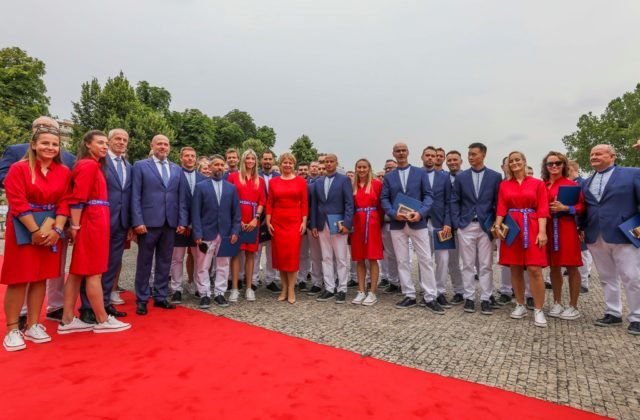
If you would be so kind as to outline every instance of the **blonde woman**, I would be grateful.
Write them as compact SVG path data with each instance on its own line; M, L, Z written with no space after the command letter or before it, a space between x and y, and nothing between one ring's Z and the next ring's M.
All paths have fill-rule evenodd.
M257 155L252 149L248 149L242 155L240 163L240 170L230 173L228 179L237 189L240 201L241 215L241 230L245 232L252 232L259 228L260 218L266 203L264 180L258 175L257 164ZM254 254L258 249L259 244L258 239L260 235L256 235L256 240L251 243L242 243L240 247L241 252L231 259L232 287L229 298L229 302L237 302L239 296L238 281L242 252L244 252L245 270L245 278L250 280L253 276L254 264ZM245 295L247 301L255 301L255 293L248 280Z

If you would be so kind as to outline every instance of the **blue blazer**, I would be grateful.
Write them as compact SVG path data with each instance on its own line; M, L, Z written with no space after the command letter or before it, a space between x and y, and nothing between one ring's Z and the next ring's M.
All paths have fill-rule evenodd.
M170 176L167 187L165 187L160 174L152 157L134 163L132 170L131 223L133 227L141 225L154 228L162 227L166 224L172 228L178 227L179 218L179 193L182 182L182 168L173 163L169 162Z
M630 218L640 211L640 168L615 167L613 171L604 189L600 202L596 200L595 196L589 191L594 175L586 179L581 186L586 205L586 212L580 221L580 225L584 230L586 243L593 244L601 233L605 242L615 244L630 244L628 240L617 226Z
M191 217L190 215L193 196L186 175L184 168L181 172L183 177L180 190L180 199L179 226L191 226ZM174 243L174 247L191 247L195 246L192 233L190 237L184 236L186 235L176 233ZM208 178L197 171L194 171L195 175L195 184L210 178ZM195 191L195 185L194 187L194 193Z
M420 221L414 223L410 223L405 221L399 221L395 219L396 211L393 207L393 203L399 193L403 193L399 169L395 169L385 175L381 195L381 203L384 210L390 221L390 230L402 230L407 223L411 229L422 229L427 227L427 218L433 204L433 193L429 185L426 172L421 168L410 165L409 173L406 184L406 191L404 194L417 200L422 202L422 205L418 211L422 217Z
M479 223L483 224L489 215L495 215L497 205L497 201L499 186L502 181L502 177L499 173L486 167L480 187L479 195L476 199L472 176L472 168L462 171L456 175L451 196L451 215L454 228L465 228L470 224L475 214L478 218Z
M218 234L223 237L227 237L233 235L239 235L241 223L241 214L239 198L237 191L234 185L226 181L222 181L222 192L221 203L219 206L213 185L211 179L207 179L196 184L191 209L191 219L193 232L192 236L194 240L201 239L207 241L215 240Z
M8 173L10 166L14 163L23 159L27 152L29 144L27 143L23 143L21 144L16 144L8 146L4 153L0 162L0 188L4 188L4 180ZM70 169L73 169L76 159L74 155L66 151L62 151L62 163Z
M450 210L450 199L452 187L450 179L449 173L445 171L434 171L433 183L430 187L433 197L433 203L428 215L434 228L441 228L445 225L452 226Z
M106 158L108 167L108 171L106 179L110 214L110 225L112 229L119 227L122 229L129 229L131 226L130 208L131 202L132 178L132 165L124 158L123 163L125 174L125 183L124 188L121 184L117 174L115 163L108 153Z
M312 202L311 209L311 228L315 228L321 231L323 230L327 219L327 215L332 214L344 214L344 225L347 229L351 229L353 225L354 206L353 195L353 188L350 179L344 174L336 173L330 187L327 200L324 191L324 184L326 176L319 177L318 180L309 185L308 189L311 193L311 198Z

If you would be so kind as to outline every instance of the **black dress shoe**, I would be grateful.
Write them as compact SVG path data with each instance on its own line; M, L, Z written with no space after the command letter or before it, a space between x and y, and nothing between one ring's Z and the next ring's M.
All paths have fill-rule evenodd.
M330 291L325 290L321 295L316 298L316 301L320 302L324 302L327 301L333 297L334 297L334 293L328 292Z
M282 289L274 282L270 282L265 288L273 293L278 293L282 292Z
M154 301L154 305L152 306L164 309L176 309L176 305L173 304L166 300L162 300L164 301Z
M322 288L318 286L313 285L306 293L309 296L313 296L318 294L322 292Z
M215 296L213 300L219 307L228 307L229 305L228 301L227 301L223 295L217 295L219 296Z
M49 312L47 312L46 317L47 320L61 322L63 313L63 308L59 308L59 309Z
M347 284L347 287L356 287L358 286L358 282L353 280L349 280Z
M415 307L417 303L415 298L405 297L405 298L394 306L398 309L406 309L410 308Z
M176 304L178 304L182 303L182 293L179 291L175 291L177 292L174 292L171 298L171 301Z
M455 293L450 303L453 305L458 305L464 303L464 299L462 294L460 293Z
M443 294L439 294L441 295L438 295L436 300L438 304L444 308L448 308L447 309L452 307L450 303L447 300L445 295Z
M436 301L438 300L434 300L427 302L425 300L425 307L432 312L439 315L444 315L445 313L445 309Z
M79 310L80 314L79 319L84 322L88 324L97 324L97 320L94 311L90 309Z
M594 325L603 327L618 326L622 325L622 318L613 316L614 315L609 314L605 314L603 318L599 319L597 319L594 323Z
M148 313L147 304L146 302L138 302L136 305L136 314L139 315L145 315Z
M491 306L490 301L483 300L482 302L481 300L481 313L484 315L493 315L493 309Z
M390 283L384 291L384 293L390 293L388 294L394 293L398 293L401 291L399 286Z
M344 292L338 292L336 295L336 304L344 304L346 301L346 293Z
M640 335L640 322L631 322L627 330L628 333L632 335Z
M111 315L117 318L120 317L126 317L127 315L127 313L126 312L118 311L113 305L109 305L105 307L105 310L108 315Z
M475 313L475 303L474 301L470 299L466 299L465 301L464 308L464 312L471 313Z

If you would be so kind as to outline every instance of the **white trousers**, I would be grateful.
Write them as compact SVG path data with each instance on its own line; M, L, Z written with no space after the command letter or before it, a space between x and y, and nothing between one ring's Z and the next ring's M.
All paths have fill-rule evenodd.
M449 250L435 250L434 239L434 234L433 236L434 229L430 219L428 223L429 239L430 245L435 264L435 276L437 291L437 295L444 294L446 293L446 289L449 272Z
M393 285L399 286L398 267L395 253L391 236L390 225L389 223L384 223L382 227L382 239L384 251L383 255L384 257L382 264L381 274L381 278L385 278Z
M311 272L311 278L313 286L322 287L323 285L322 256L322 252L319 238L315 238L311 235L311 231L308 230L307 234L310 252Z
M463 229L458 229L458 242L460 246L460 253L463 265L462 270L462 275L464 286L464 299L475 300L475 290L474 269L477 259L479 280L481 291L481 300L488 301L493 293L493 244L489 237L483 230L480 223L473 222Z
M600 235L595 243L588 245L602 285L606 308L605 313L618 317L622 316L621 290L620 282L625 289L629 314L627 318L629 322L640 322L640 248L636 248L630 244L614 244L606 243Z
M419 266L419 277L425 300L429 302L435 299L437 295L437 291L429 238L429 231L427 228L419 229L411 229L406 223L402 230L391 230L391 236L397 262L399 279L403 295L412 299L416 299L416 289L411 277L411 263L409 241L411 240L413 250L416 252Z
M334 259L335 261L335 271L337 271L338 281L338 292L346 292L349 273L349 265L347 235L339 234L331 235L328 225L326 223L324 229L318 232L319 236L319 241L322 254L322 267L325 290L332 292L336 288L334 273Z
M221 243L221 238L219 234L214 241L203 241L207 244L208 248L206 253L197 250L194 256L195 260L195 268L196 274L194 279L198 291L200 295L210 297L211 293L209 270L214 258L216 262L216 271L214 287L214 296L222 295L226 292L228 283L230 261L230 257L216 257Z
M301 239L300 254L300 264L296 283L306 282L307 276L311 270L310 247L310 238L311 234L307 232Z
M254 253L254 272L252 281L253 285L258 285L259 279L260 263L263 250L265 250L266 254L266 265L263 269L265 273L265 284L269 284L275 281L277 274L275 269L273 269L272 262L272 241L267 241L259 244L258 251Z
M587 250L584 251L581 251L582 263L583 263L582 267L577 267L581 277L581 286L588 288L589 286L589 275L591 271L591 267L593 262L592 254Z
M188 247L174 247L172 257L170 269L171 277L170 290L173 292L177 291L182 292L183 290L182 286L184 274L184 258ZM200 252L197 247L189 247L193 256L194 256L194 261L197 253Z

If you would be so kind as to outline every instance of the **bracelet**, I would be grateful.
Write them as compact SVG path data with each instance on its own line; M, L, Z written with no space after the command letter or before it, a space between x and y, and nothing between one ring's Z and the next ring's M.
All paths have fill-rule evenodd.
M65 237L64 232L60 229L56 227L53 227L53 229L59 236L59 238L64 239Z
M81 225L75 225L71 224L70 227L73 230L79 230L81 227Z
M36 230L32 231L29 232L32 234L32 235L39 231L40 230L39 226Z

